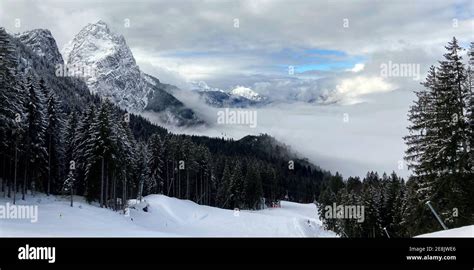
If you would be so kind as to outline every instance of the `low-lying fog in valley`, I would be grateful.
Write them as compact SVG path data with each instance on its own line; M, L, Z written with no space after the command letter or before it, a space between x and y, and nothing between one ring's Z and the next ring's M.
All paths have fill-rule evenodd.
M252 128L250 124L244 125L218 124L218 113L223 112L226 108L212 108L199 101L197 97L187 92L180 97L187 105L194 108L201 113L200 117L207 120L208 125L197 128L178 128L160 122L173 132L239 139L249 134L257 135L261 133L270 134L325 170L329 170L334 173L338 170L344 177L353 176L363 176L369 171L377 170L379 173L396 171L398 175L407 176L409 172L403 159L405 147L402 137L406 135L407 113L414 95L408 91L395 91L388 93L366 96L363 102L350 105L344 105L330 104L326 105L302 103L274 104L261 108L247 108L242 110L256 111L257 119L256 127ZM157 119L153 113L142 114L153 122Z

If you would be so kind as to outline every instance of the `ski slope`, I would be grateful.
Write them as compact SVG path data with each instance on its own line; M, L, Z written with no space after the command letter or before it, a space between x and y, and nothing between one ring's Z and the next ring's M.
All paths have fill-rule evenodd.
M426 238L452 238L450 237L457 238L465 238L470 237L470 238L474 237L474 225L469 225L471 226L466 226L457 228L430 233L417 236L415 237Z
M256 211L242 211L238 212L212 207L199 205L191 201L172 198L162 195L152 195L145 197L144 201L130 208L129 215L101 208L96 204L89 204L81 197L75 197L74 207L70 207L68 197L54 196L47 196L43 194L38 194L33 198L30 194L25 201L18 200L16 204L33 205L38 205L38 219L36 223L23 219L0 219L0 237L136 237L273 237L338 237L335 233L323 229L317 215L317 207L313 204L301 204L282 201L282 208L275 208ZM5 198L0 198L0 205L11 203L11 199ZM142 210L147 205L147 212Z

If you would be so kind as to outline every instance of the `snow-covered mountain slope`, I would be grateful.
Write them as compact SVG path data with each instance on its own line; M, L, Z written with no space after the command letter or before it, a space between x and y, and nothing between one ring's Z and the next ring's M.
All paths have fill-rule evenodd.
M235 87L230 93L233 95L238 96L240 96L253 101L259 101L263 100L263 97L251 89L246 87L240 86Z
M28 31L15 35L16 39L17 38L24 44L39 56L43 58L48 62L55 66L64 62L61 53L60 53L55 40L52 35L50 31L46 29L33 29L35 30Z
M96 23L87 25L63 48L63 55L67 64L76 68L84 68L85 72L83 77L91 92L96 93L100 96L109 99L116 104L125 109L132 112L140 112L147 110L162 113L163 121L172 121L178 124L193 124L199 122L193 111L187 107L166 90L168 86L163 84L157 79L142 72L136 62L134 57L123 36L113 33L103 20Z
M449 238L453 237L466 238L473 238L474 236L474 225L469 225L471 226L466 226L452 229L439 231L431 233L420 235L415 237L426 238Z
M240 96L233 95L227 92L219 91L202 91L198 92L201 97L208 105L219 108L225 107L238 108L243 108L253 106L259 106L264 104L264 103L247 99L247 98Z
M162 195L148 195L143 202L130 209L129 216L93 205L87 203L80 197L75 197L76 202L71 209L68 197L54 196L48 197L42 194L38 194L34 197L28 196L26 201L18 200L18 204L38 205L38 221L32 224L30 220L8 219L0 219L0 236L79 236L84 237L89 236L96 237L105 236L170 237L179 236L200 237L204 236L259 237L337 237L334 233L323 229L317 215L317 207L313 204L302 204L287 202L282 202L282 207L255 211L235 211L199 205L191 201L172 198ZM11 199L1 197L0 205L11 203ZM142 210L147 205L147 212Z

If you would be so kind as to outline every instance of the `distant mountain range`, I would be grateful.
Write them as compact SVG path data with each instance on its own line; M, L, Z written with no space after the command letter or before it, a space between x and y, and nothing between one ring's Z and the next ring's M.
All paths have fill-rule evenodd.
M84 82L91 93L100 97L109 99L123 109L133 113L150 112L156 113L162 122L178 126L203 124L204 122L196 116L195 112L172 94L180 88L173 85L162 83L159 79L140 70L131 51L122 35L114 33L105 22L100 21L86 25L64 48L61 53L51 32L46 29L37 29L20 33L15 35L18 40L38 56L49 66L59 67L71 70L77 70L82 72L78 78ZM198 92L204 102L213 107L229 107L242 108L256 106L264 106L270 102L268 98L259 94L247 87L239 86L227 91L210 87L204 82L191 82L193 92Z
M209 105L215 107L232 107L241 108L266 105L270 102L268 98L260 95L251 89L243 86L238 86L231 90L227 91L217 88L209 87L204 81L192 82L192 90L198 92L202 99Z

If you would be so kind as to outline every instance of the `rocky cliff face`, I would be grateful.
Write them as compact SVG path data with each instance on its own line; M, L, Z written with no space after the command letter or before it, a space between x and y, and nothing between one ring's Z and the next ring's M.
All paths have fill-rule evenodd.
M89 24L80 31L63 49L66 65L85 70L83 78L90 90L103 98L107 98L124 109L132 112L153 111L159 113L163 121L181 125L195 124L200 122L192 110L186 107L170 93L166 91L167 87L156 78L141 71L134 58L132 53L123 36L113 33L105 22L101 21L94 24Z
M56 42L52 35L50 31L45 29L36 29L34 30L28 31L15 35L19 40L30 49L45 60L53 65L62 64L64 62L61 54L58 49Z

